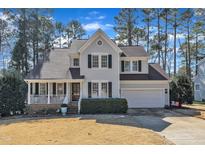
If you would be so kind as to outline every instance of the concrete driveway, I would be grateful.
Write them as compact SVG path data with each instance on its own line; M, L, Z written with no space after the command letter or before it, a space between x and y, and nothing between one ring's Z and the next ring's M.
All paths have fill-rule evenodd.
M158 110L152 111L148 110L148 113L152 113L150 115L136 116L136 122L140 124L143 127L154 130L156 132L164 136L171 141L176 144L205 144L205 120L204 120L183 114L184 112L185 111L175 110L170 110L160 109L162 110ZM138 110L135 114L134 110L133 112L130 113L133 115L140 115L139 111Z

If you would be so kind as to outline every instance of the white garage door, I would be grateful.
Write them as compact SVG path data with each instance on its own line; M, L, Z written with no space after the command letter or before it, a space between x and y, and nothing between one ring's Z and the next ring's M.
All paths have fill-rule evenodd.
M121 97L123 97L127 99L128 103L128 108L160 108L164 107L164 102L163 91L159 89L142 89L137 90L133 89L125 89L121 91Z

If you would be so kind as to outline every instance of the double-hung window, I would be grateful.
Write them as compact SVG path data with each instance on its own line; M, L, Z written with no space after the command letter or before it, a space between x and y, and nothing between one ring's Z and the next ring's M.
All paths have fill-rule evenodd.
M93 98L97 98L99 95L99 86L97 82L93 82L92 85L92 96Z
M48 84L44 83L40 83L40 95L46 95L47 93L47 89L46 85Z
M138 71L137 66L138 68L138 61L132 61L132 71L135 71L133 72Z
M57 83L57 95L59 95L59 96L64 94L64 86L63 88L64 84L62 83Z
M124 71L126 72L130 72L130 61L124 61Z
M101 97L104 98L108 97L108 83L106 82L102 82L101 85Z
M92 55L92 67L94 68L98 68L99 66L99 56L97 55Z
M78 67L79 65L79 58L74 58L73 61L73 66Z
M108 66L108 55L102 55L101 58L101 68L107 68Z

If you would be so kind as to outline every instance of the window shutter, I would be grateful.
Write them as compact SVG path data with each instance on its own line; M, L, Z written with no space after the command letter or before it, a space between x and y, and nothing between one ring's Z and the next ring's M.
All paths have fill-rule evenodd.
M48 83L46 83L46 90L48 96Z
M56 83L53 83L53 95L56 95Z
M91 98L91 82L88 82L88 98Z
M88 68L91 68L91 55L88 55Z
M121 72L124 72L124 61L121 61Z
M138 62L138 70L140 73L142 68L141 63L142 63L140 59Z
M111 99L112 95L112 82L107 83L110 85L108 85L109 91L109 96Z
M112 68L112 55L108 55L108 64L109 68Z
M66 83L64 83L64 95L66 95Z
M39 93L39 83L35 83L35 95L38 95Z
M32 96L33 92L33 85L34 84L30 83L30 93Z

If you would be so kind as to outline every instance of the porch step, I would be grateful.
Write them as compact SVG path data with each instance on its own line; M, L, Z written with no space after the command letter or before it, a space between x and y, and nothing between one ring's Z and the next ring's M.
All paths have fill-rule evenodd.
M68 105L68 114L77 114L78 112L78 106L74 105Z

